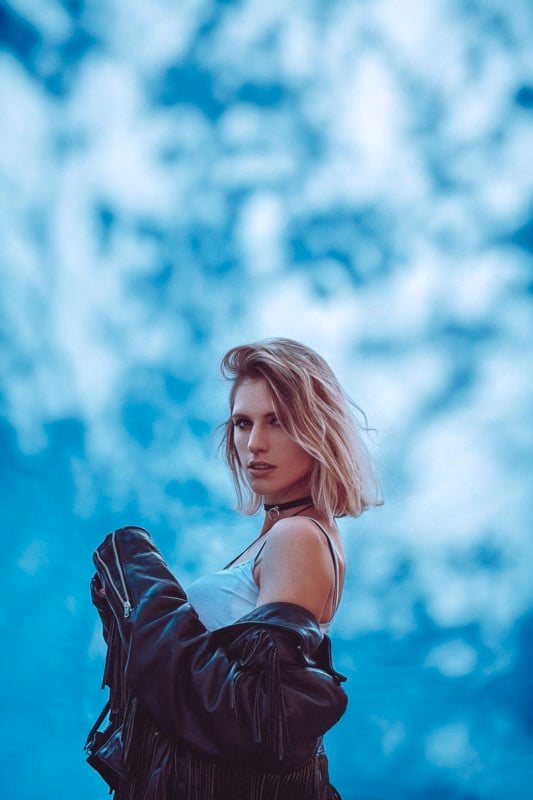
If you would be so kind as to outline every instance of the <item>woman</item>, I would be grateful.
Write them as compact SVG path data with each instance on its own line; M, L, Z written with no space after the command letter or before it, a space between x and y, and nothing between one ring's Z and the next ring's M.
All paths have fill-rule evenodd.
M345 515L357 516L373 502L375 485L367 453L360 440L344 394L327 363L311 349L289 339L274 339L230 349L222 361L223 374L231 380L230 413L224 432L225 453L234 478L240 509L252 514L263 504L265 516L259 537L221 571L193 582L185 594L144 529L128 527L110 534L94 554L97 573L92 584L93 599L102 617L108 650L104 681L110 687L111 723L102 735L92 731L88 741L89 762L104 775L120 800L299 800L326 800L339 796L330 784L322 736L343 714L347 700L340 684L344 679L332 667L327 629L339 603L344 577L344 552L334 518Z

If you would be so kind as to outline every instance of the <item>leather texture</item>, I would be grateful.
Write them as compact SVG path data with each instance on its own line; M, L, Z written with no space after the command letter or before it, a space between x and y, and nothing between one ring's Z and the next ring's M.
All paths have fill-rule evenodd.
M306 609L290 603L272 603L259 607L232 625L211 632L205 628L147 532L139 527L125 527L108 535L94 555L98 578L93 580L92 593L109 638L111 629L120 641L123 653L124 686L121 690L123 711L133 701L139 714L150 721L156 733L177 744L182 753L189 752L216 763L232 764L279 775L306 769L320 751L321 736L338 721L346 709L347 697L340 683L346 679L333 669L329 637L323 635L315 618ZM119 680L118 671L107 663L104 681L111 686ZM97 590L101 583L113 617L111 622ZM118 706L116 686L114 704Z

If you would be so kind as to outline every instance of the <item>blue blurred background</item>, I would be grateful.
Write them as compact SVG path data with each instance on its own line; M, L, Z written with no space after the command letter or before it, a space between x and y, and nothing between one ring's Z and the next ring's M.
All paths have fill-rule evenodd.
M532 327L531 115L533 106L532 8L528 0L353 0L225 0L20 0L0 4L1 385L1 516L3 539L1 796L7 800L91 800L107 797L103 782L84 764L82 742L105 697L99 688L105 650L88 596L92 550L111 528L133 522L149 528L182 581L219 567L256 535L259 521L235 514L230 483L211 434L226 413L226 388L217 371L218 358L232 345L276 335L298 338L326 356L377 432L369 442L381 475L386 506L342 523L350 566L344 601L333 630L337 669L349 675L350 710L328 739L332 776L345 800L524 800L531 796L533 713L531 581Z

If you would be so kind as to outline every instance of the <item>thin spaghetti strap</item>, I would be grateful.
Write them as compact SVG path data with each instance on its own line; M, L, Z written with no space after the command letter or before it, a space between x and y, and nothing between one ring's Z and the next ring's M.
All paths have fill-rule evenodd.
M304 516L308 519L315 523L324 534L326 538L332 559L333 563L335 580L334 598L333 611L335 612L339 603L340 584L338 563L336 553L331 540L330 536L322 524L314 518L309 516Z
M255 567L257 563L259 557L266 544L266 537L265 540L257 552L253 560L252 569L252 571Z
M244 549L241 553L236 556L222 568L225 570L232 566L234 562L241 558L264 534L260 534L260 536L258 537ZM255 557L256 558L259 553L263 549L266 539L261 546L258 552ZM255 565L255 558L254 560Z

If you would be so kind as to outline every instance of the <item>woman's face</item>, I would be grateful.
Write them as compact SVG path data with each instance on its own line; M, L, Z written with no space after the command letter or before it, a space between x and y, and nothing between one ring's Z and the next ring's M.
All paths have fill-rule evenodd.
M236 391L232 415L234 430L234 444L240 463L244 470L251 488L257 495L262 495L266 503L278 503L296 499L308 493L309 476L314 460L305 450L285 433L277 420L272 396L265 380L261 378L255 379L243 379Z

